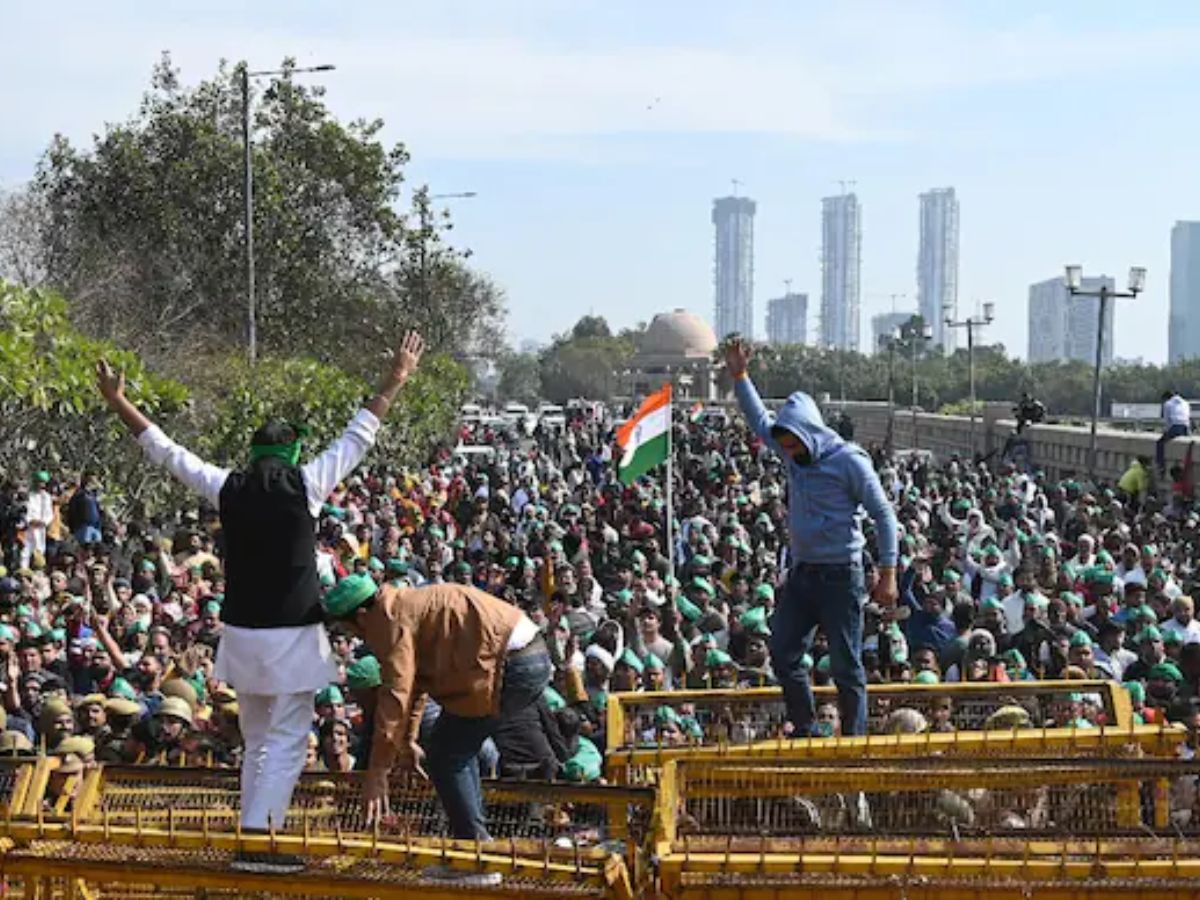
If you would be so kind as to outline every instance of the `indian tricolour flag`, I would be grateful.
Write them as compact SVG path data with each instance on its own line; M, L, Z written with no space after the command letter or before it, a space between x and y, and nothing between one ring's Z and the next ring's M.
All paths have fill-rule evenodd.
M617 430L617 443L623 453L618 465L618 477L622 483L629 484L645 473L667 460L669 448L669 434L671 422L671 387L668 383L657 392L647 397L635 415Z

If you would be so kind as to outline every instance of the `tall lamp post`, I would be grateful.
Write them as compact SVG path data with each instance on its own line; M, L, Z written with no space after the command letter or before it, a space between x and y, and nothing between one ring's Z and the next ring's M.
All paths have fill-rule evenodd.
M888 354L887 387L888 413L888 420L885 434L884 449L890 454L893 442L895 404L894 373L895 356L897 345L903 338L902 328L896 328L892 333L881 335L879 340L881 347L886 347Z
M911 356L912 391L911 396L912 438L913 449L919 449L918 430L919 385L917 370L918 353L933 337L933 327L928 324L923 324L918 328L911 321L897 329L900 337L909 341Z
M1108 303L1111 298L1135 298L1144 288L1146 272L1145 267L1130 267L1128 279L1128 289L1124 291L1114 291L1103 280L1098 289L1084 289L1083 284L1082 266L1068 264L1065 268L1065 284L1072 297L1094 297L1099 299L1099 307L1093 379L1093 406L1090 427L1089 474L1094 481L1096 476L1098 449L1097 427L1101 409L1101 376L1106 315Z
M250 97L250 78L332 71L337 67L331 64L300 68L250 71L247 63L243 62L239 66L242 107L244 221L244 235L246 274L248 359L251 365L255 364L257 356L257 310L256 306L253 205L252 135Z
M975 330L991 323L994 319L995 304L991 301L983 303L983 317L970 316L962 320L954 320L951 315L951 308L949 304L944 309L946 316L944 323L949 328L965 328L967 332L968 342L969 387L970 401L970 451L973 465L977 450L976 443L976 393L974 356Z

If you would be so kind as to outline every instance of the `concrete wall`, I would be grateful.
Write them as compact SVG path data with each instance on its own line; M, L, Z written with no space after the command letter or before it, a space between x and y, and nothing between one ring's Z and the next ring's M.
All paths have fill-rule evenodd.
M965 457L971 452L970 419L965 416L946 416L918 412L915 418L916 438L914 442L914 417L910 411L897 409L894 414L892 441L896 449L917 448L931 450L939 459L957 453ZM1056 479L1068 472L1087 473L1089 460L1090 436L1088 428L1057 425L1037 425L1027 428L1034 464ZM1136 455L1154 456L1157 434L1114 430L1101 425L1098 431L1098 474L1104 479L1117 480ZM999 451L1015 428L1009 404L989 404L981 417L977 418L975 442L980 452ZM846 410L855 425L855 440L865 446L884 443L887 430L888 404L847 402ZM1182 463L1190 439L1176 439L1167 446L1168 469L1173 462Z

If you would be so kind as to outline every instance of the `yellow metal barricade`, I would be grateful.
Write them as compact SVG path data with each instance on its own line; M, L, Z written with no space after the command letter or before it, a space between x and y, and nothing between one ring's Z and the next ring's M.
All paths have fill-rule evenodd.
M1200 762L1152 759L907 759L811 762L729 758L667 762L662 772L657 829L663 895L741 898L811 896L1009 896L1200 896Z

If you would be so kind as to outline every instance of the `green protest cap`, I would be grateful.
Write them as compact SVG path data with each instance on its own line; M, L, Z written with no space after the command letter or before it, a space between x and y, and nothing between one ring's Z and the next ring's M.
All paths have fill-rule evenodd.
M1143 605L1139 606L1136 612L1136 617L1140 619L1147 619L1151 624L1158 622L1157 614L1152 607L1144 603Z
M347 685L352 689L368 689L380 686L382 682L381 669L378 659L372 655L368 655L354 661L346 670Z
M956 584L961 581L961 577L959 573L952 569L946 569L943 574L943 581L948 584Z
M762 634L769 635L770 631L767 621L767 612L765 608L760 606L749 609L739 617L739 622L746 631L751 634Z
M1049 602L1047 598L1038 593L1027 593L1024 597L1024 604L1027 606L1032 606L1039 609L1043 609L1048 608Z
M127 680L118 676L113 681L109 687L108 693L112 697L118 697L123 699L135 701L138 699L137 694Z
M808 653L804 653L801 659L801 667L808 671L812 671L814 665L812 656Z
M692 568L706 568L711 566L711 559L707 556L702 554L698 554L692 558L691 562Z
M701 609L694 603L684 596L681 595L676 598L676 607L679 613L686 621L694 623L702 617L703 613Z
M553 687L548 685L543 692L543 697L547 705L551 712L556 712L566 707L566 702L564 697Z
M1179 683L1183 681L1183 676L1181 671L1176 664L1170 661L1163 661L1151 667L1147 674L1147 680L1165 680Z
M689 586L700 590L710 597L715 596L715 590L712 584L705 578L697 576L692 579Z
M1013 649L1009 649L1002 654L1002 658L1006 665L1009 664L1021 668L1025 668L1027 664L1024 656L1019 650Z
M755 590L755 597L761 599L769 599L774 600L775 596L775 590L773 586L764 583L757 586Z
M666 706L659 706L655 712L655 720L658 725L672 724L679 725L681 721L678 713L672 707Z
M43 484L49 483L51 479L50 473L44 470L40 470L34 473L33 479L36 483Z
M618 659L618 664L623 664L634 670L639 675L643 674L645 666L642 661L632 649L626 648Z
M318 706L323 705L337 705L344 704L344 697L340 689L334 685L329 685L316 693L315 697L314 704Z
M384 571L385 567L382 561L375 557L371 557L368 562L368 569L371 571L376 571L380 572Z
M1090 583L1104 587L1111 587L1114 583L1114 573L1105 569L1099 568L1094 568L1090 570L1087 579Z
M202 611L204 615L219 615L221 608L221 604L210 600L204 604Z
M386 571L391 574L401 576L406 575L409 570L409 566L408 562L400 558L392 558L387 561L386 567Z
M829 673L831 665L831 658L829 654L826 654L816 663L816 671L823 673Z
M1075 592L1068 591L1060 593L1060 599L1069 604L1079 607L1083 607L1085 603L1083 596Z
M664 671L664 665L657 655L650 653L645 658L644 663L645 669L652 671Z
M724 651L717 649L711 649L706 652L705 661L707 667L714 668L733 665L732 657Z
M621 605L626 606L630 604L633 598L633 591L627 588L619 591L612 595L615 601Z
M1135 681L1123 682L1123 687L1127 690L1133 702L1144 703L1146 696L1145 687L1141 682Z
M1165 645L1178 646L1182 645L1183 641L1182 637L1178 631L1169 629L1164 630L1163 641Z
M377 593L378 587L369 574L359 573L344 578L327 593L323 602L327 614L334 618L344 618L355 610Z
M1089 635L1084 630L1078 630L1070 637L1070 647L1089 647L1093 646L1093 642Z
M915 684L937 684L941 682L936 673L926 670L922 670L915 675L913 680Z
M0 639L14 644L18 640L16 631L10 626L4 623L0 623Z
M1162 632L1155 625L1150 625L1145 628L1136 636L1135 640L1138 644L1148 641L1163 641Z
M66 640L66 630L59 628L54 628L48 633L51 640L57 643L64 643Z
M993 597L992 597L982 601L981 608L984 610L1003 610L1003 605L1000 601Z

